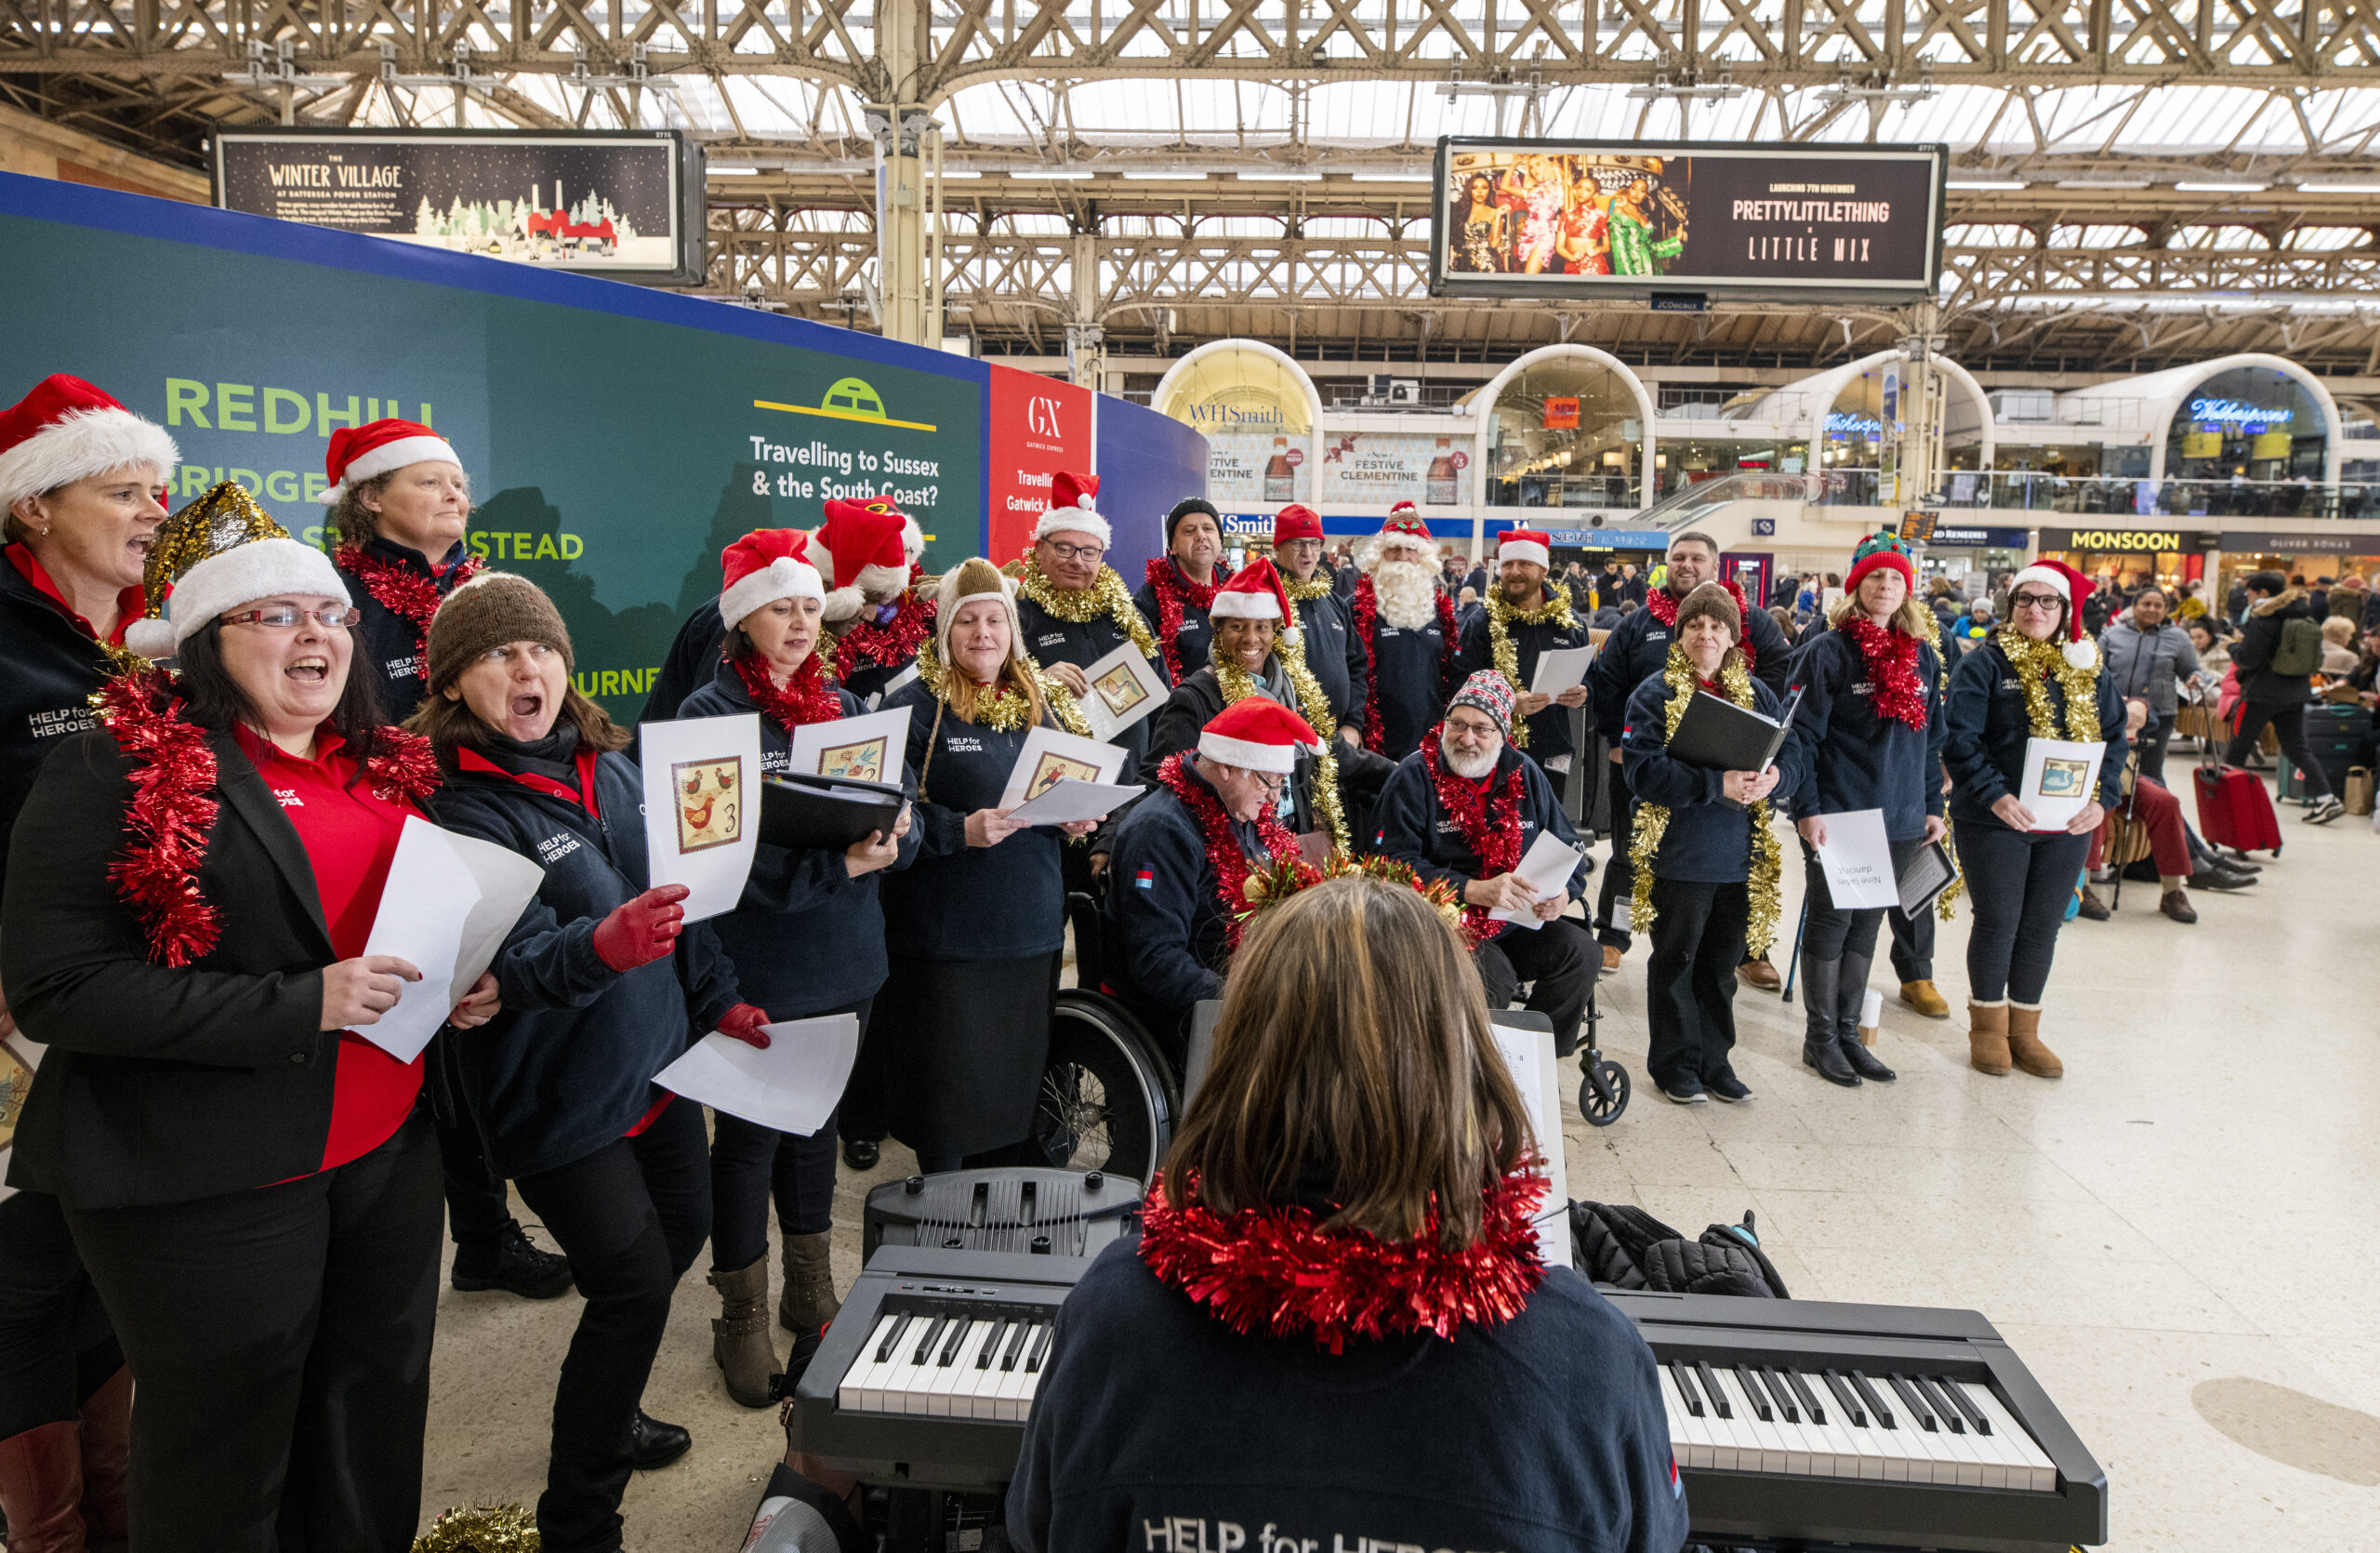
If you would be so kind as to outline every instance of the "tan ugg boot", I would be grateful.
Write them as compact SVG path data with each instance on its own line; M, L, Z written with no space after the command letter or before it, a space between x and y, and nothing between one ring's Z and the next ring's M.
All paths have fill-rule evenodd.
M1978 1071L1996 1076L2007 1074L2012 1068L2009 1031L2010 1005L2004 1002L1986 1004L1971 1002L1969 1005L1971 1065Z
M829 1255L829 1232L789 1234L784 1237L785 1283L778 1307L778 1323L800 1336L813 1337L839 1313L840 1300L835 1291Z
M2041 1007L2012 1002L2007 1005L2008 1045L2016 1066L2027 1072L2043 1078L2061 1078L2063 1071L2062 1061L2039 1040L2038 1032L2042 1015Z
M731 1399L748 1408L765 1407L774 1400L771 1394L771 1378L782 1371L768 1333L766 1292L770 1268L766 1254L740 1269L710 1271L707 1279L721 1294L722 1316L713 1320L715 1361L722 1371Z

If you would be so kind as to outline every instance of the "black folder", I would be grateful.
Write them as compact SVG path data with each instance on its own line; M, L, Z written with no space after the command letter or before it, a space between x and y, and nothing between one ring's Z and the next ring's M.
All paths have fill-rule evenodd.
M759 841L791 850L843 850L877 833L892 831L906 796L899 786L802 774L788 774L763 779Z
M1908 867L1897 880L1901 909L1905 916L1916 918L1957 878L1957 870L1949 852L1942 843L1935 842L1919 848L1911 856Z
M1670 758L1702 769L1757 772L1768 766L1786 738L1800 698L1798 689L1778 720L1705 692L1696 691L1666 749Z

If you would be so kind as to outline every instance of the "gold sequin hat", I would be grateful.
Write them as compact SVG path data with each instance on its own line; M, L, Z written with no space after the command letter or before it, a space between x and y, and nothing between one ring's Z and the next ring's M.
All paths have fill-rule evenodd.
M158 529L143 571L148 612L126 631L126 647L152 660L171 657L184 641L210 620L244 604L282 594L336 597L344 605L353 601L326 553L292 538L238 484L225 481L169 516Z

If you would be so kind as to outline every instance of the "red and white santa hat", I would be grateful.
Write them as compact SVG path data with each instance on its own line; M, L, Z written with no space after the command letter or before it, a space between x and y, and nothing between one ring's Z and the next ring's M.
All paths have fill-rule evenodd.
M900 512L892 497L827 500L823 524L809 537L809 557L830 583L823 615L828 622L855 617L871 593L880 598L893 597L908 586L911 567L923 553L924 539L917 522Z
M1319 752L1323 745L1313 728L1299 714L1263 696L1250 695L1227 707L1202 728L1197 748L1200 757L1240 769L1284 775L1293 772L1299 751Z
M723 620L732 628L760 608L780 599L809 598L823 602L826 593L820 573L806 559L808 537L803 530L787 528L755 530L730 544L721 551L724 589L718 604Z
M1276 517L1272 542L1277 547L1299 540L1323 541L1325 537L1320 518L1313 510L1303 504L1292 503L1279 510Z
M1414 504L1409 501L1401 501L1395 504L1378 534L1364 543L1358 561L1365 571L1369 572L1396 551L1414 551L1431 558L1436 554L1436 541Z
M37 496L82 479L140 464L154 468L161 482L169 477L179 462L177 444L165 430L131 411L87 381L62 373L43 378L20 402L0 413L0 510L27 496Z
M217 617L245 604L278 596L327 597L350 605L350 594L328 555L318 547L294 539L238 484L225 481L167 517L156 531L147 580L149 613L127 625L124 641L129 651L155 660L173 656L183 643Z
M1104 549L1112 543L1111 524L1092 507L1100 482L1096 476L1060 471L1053 476L1050 507L1038 521L1033 537L1037 542L1056 533L1070 531L1085 533L1097 538Z
M1498 558L1500 563L1514 561L1531 562L1542 567L1550 566L1551 553L1550 533L1532 529L1515 528L1502 535L1499 544Z
M1261 557L1250 562L1218 589L1209 611L1210 619L1269 619L1287 623L1292 620L1286 591L1270 558Z
M320 498L325 505L337 505L349 487L418 462L443 461L461 467L461 460L451 445L429 426L409 419L383 418L357 428L341 427L331 434L326 452L325 473L331 484Z
M2017 590L2029 583L2038 584L2054 590L2068 604L2065 622L2066 640L2059 650L2068 662L2080 670L2095 667L2098 660L2096 646L2083 630L2082 613L2075 604L2092 591L2091 581L2075 568L2055 561L2038 561L2018 571L2009 583L2011 601ZM2014 617L2013 602L2009 616Z

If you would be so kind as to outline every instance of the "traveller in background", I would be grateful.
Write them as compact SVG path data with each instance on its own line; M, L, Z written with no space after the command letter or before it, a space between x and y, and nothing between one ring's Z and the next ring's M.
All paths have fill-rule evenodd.
M2358 633L2353 620L2334 613L2320 622L2324 644L2320 672L2330 678L2343 678L2353 672L2358 663L2358 657L2353 644Z
M2177 715L2179 682L2197 673L2201 664L2188 632L2166 617L2168 600L2162 590L2151 584L2139 591L2125 617L2106 627L2097 644L2119 697L2142 701L2149 717L2135 744L2140 774L2162 785L2164 781L2163 762Z
M2230 656L2241 696L2235 732L2222 758L2227 765L2243 766L2265 725L2273 727L2284 756L2303 774L2308 794L2314 801L2301 818L2307 824L2328 824L2346 812L2319 763L2312 760L2304 742L2303 719L2311 673L2320 669L2322 642L2317 617L2301 589L2287 584L2277 571L2257 571L2243 579L2249 600L2248 617Z
M1953 620L1948 635L1964 649L1987 639L1995 626L1993 603L1990 595L1986 593L1967 603L1964 613Z

